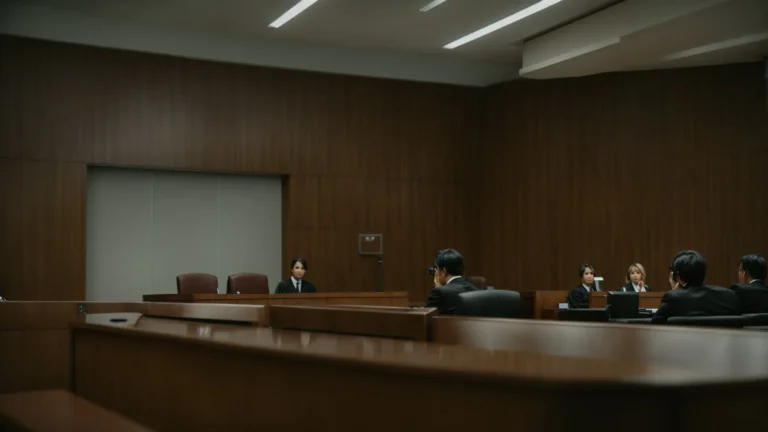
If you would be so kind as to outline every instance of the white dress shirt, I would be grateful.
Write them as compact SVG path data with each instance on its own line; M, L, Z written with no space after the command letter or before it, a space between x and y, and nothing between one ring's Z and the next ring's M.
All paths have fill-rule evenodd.
M646 292L645 287L639 287L639 285L633 282L632 283L632 284L636 292Z
M450 278L446 283L446 285L450 283L455 279L462 277L460 276L454 276Z
M291 279L294 287L298 289L297 290L300 294L301 292L301 281L296 279L292 276L291 275Z
M584 284L581 285L586 289L586 290L588 293L591 292L591 288L588 286Z

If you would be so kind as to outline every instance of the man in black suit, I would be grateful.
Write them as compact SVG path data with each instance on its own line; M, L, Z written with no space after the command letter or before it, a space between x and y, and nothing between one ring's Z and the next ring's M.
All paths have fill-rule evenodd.
M670 285L672 290L664 294L660 305L652 319L653 322L665 322L668 318L678 316L707 316L740 315L739 299L733 291L726 288L704 285L706 273L706 260L696 251L689 250L680 252L676 255L670 267Z
M438 308L440 314L452 314L457 306L459 294L476 290L478 289L463 277L464 270L463 259L462 255L458 251L451 249L446 249L438 252L433 266L429 272L434 274L435 287L429 294L426 307L431 307Z
M739 283L730 288L737 293L740 301L741 313L745 314L752 313L768 313L768 288L766 285L766 261L763 256L756 254L750 254L741 258L738 270L738 277Z

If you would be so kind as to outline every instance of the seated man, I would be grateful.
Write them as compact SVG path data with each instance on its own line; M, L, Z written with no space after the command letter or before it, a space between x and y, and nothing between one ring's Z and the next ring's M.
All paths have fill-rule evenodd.
M706 274L706 260L696 251L689 250L680 252L676 255L670 267L670 284L672 290L664 294L659 307L653 317L652 322L665 322L668 318L678 316L709 316L740 315L739 299L733 291L725 288L713 286L705 286L704 281Z
M750 254L741 258L738 270L738 277L739 283L730 287L739 297L742 314L757 313L768 313L768 286L766 286L766 261L763 256L756 254Z
M446 249L438 252L435 261L434 265L429 271L434 274L434 284L435 288L429 294L426 307L431 307L438 308L439 314L449 314L453 313L458 301L458 295L462 293L476 290L478 289L463 277L464 270L463 259L462 255L458 251L451 249Z

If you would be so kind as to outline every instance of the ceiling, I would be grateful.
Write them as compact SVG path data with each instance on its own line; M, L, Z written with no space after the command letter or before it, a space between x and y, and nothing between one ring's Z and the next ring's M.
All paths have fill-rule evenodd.
M454 50L442 49L445 44L538 2L533 0L450 0L426 13L418 11L431 0L321 0L277 30L266 26L295 4L295 0L10 0L3 2L0 32L9 34L231 62L382 77L480 86L524 76L547 78L632 69L742 61L748 61L768 53L760 40L708 55L670 57L671 52L651 54L639 61L627 61L628 51L647 49L643 37L658 45L658 34L653 29L676 35L675 20L702 33L698 38L723 40L744 36L739 30L737 15L728 15L726 6L739 4L752 15L751 35L759 33L763 17L768 33L768 15L759 15L764 9L768 14L768 0L674 0L689 7L674 9L656 0L565 0L534 15ZM620 40L626 44L590 41L603 48L589 51L586 39L608 28L630 27L626 14L646 19L648 25L613 34L606 34L604 40ZM698 37L693 36L676 44L678 51L697 47ZM714 38L710 30L720 16L723 27ZM572 29L591 20L592 27ZM669 8L670 20L657 20L665 14Z

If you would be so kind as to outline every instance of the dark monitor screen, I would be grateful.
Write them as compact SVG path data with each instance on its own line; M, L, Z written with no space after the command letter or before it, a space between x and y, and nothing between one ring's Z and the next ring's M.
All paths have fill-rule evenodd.
M607 292L607 304L609 307L609 313L611 318L634 318L638 317L639 307L639 293L635 292Z

